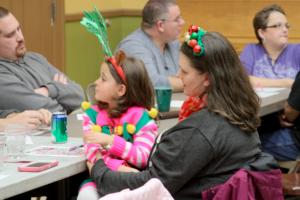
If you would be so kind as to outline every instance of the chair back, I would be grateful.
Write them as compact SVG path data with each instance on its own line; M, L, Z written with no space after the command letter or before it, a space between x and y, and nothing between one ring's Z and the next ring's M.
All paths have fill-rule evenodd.
M87 100L92 104L96 104L97 102L95 98L95 89L96 85L95 83L91 83L89 84L88 85L86 90Z

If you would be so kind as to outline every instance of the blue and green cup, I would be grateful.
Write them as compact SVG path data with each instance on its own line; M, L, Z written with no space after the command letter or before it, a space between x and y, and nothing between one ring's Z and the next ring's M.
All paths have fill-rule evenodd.
M172 94L172 90L171 88L161 87L157 87L159 88L155 88L155 92L156 96L157 107L160 113L161 112L166 112L170 111L170 107Z

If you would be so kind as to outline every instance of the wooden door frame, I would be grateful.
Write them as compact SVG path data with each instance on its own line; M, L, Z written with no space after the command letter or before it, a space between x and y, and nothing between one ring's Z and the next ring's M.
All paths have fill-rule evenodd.
M19 22L21 26L25 39L27 49L30 51L34 51L43 55L47 58L49 62L60 70L65 72L65 44L64 40L65 34L65 0L1 0L1 6L8 8L12 12ZM52 3L55 3L55 20L51 21L52 12L51 11L52 7ZM40 6L41 10L38 10Z

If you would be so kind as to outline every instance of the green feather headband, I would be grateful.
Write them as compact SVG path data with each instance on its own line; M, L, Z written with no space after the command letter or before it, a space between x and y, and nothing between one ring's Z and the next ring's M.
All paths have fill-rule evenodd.
M193 50L193 54L196 56L200 56L205 55L205 48L202 39L203 37L206 33L206 31L199 27L195 25L191 25L188 30L188 31L185 36L185 40L186 44L192 48Z
M106 61L110 62L114 68L121 79L125 82L126 82L125 74L123 70L119 65L113 55L109 46L109 44L107 34L107 29L105 21L99 10L95 7L94 6L94 10L89 12L85 11L83 12L84 16L81 21L80 23L91 33L95 35L98 39L98 40L102 47L104 53L106 57Z

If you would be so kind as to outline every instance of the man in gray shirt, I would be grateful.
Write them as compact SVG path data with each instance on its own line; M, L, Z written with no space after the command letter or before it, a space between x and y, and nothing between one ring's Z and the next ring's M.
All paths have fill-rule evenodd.
M19 23L12 13L0 6L0 95L0 110L7 110L14 109L18 111L31 110L35 110L43 108L47 109L52 112L65 110L68 113L79 107L84 98L84 94L80 85L70 80L61 72L49 63L46 58L39 54L30 52L26 52L26 49L23 35Z
M143 60L154 87L167 86L171 86L174 91L182 91L182 81L176 76L179 69L179 49L180 45L177 39L185 22L180 15L180 9L174 0L149 0L146 4L143 10L141 27L122 40L117 49L121 49L125 51L127 55L133 56Z

